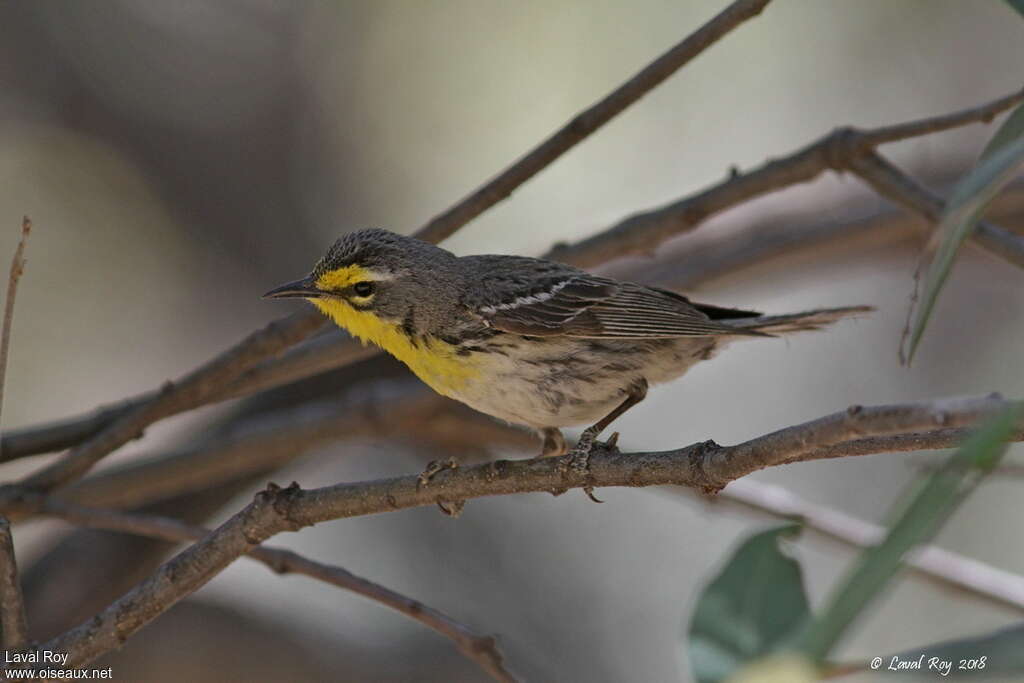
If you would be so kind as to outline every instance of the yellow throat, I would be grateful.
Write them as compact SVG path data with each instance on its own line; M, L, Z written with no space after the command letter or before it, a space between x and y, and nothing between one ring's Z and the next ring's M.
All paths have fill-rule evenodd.
M380 347L404 363L423 381L440 394L450 396L478 374L478 368L471 358L456 355L456 347L434 337L421 337L415 340L404 332L399 324L385 321L370 310L358 310L344 300L332 298L310 298L311 302L323 313L365 344L370 342ZM357 265L351 265L325 273L316 280L317 287L324 290L334 290L341 289L359 281L374 279L372 273Z

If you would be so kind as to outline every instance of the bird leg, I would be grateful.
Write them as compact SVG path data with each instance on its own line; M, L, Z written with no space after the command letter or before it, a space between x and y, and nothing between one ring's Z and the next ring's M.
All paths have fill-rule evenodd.
M585 474L589 468L590 454L596 439L605 428L629 409L639 403L646 397L648 385L646 380L642 379L627 390L627 395L624 401L598 422L584 430L576 444L570 452L566 462L562 468L563 473L571 468L578 473ZM617 433L611 442L617 442Z

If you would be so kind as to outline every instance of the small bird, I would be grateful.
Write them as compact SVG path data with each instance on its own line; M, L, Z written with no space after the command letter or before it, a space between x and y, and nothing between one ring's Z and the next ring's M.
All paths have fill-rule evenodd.
M649 385L676 379L699 361L710 359L727 341L815 329L839 319L872 310L864 306L824 309L779 316L696 303L675 292L594 275L561 263L512 255L478 255L459 257L432 244L377 228L353 232L337 240L308 276L266 292L265 298L305 298L352 335L381 347L402 361L432 389L493 417L535 429L543 440L541 456L564 455L568 450L560 427L589 424L572 451L571 466L585 470L595 438L615 419L644 399Z

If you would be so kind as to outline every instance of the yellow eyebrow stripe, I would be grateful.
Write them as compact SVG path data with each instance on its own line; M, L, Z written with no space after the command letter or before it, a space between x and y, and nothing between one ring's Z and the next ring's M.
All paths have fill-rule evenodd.
M358 265L353 264L327 272L320 276L315 283L318 288L326 291L339 290L349 286L356 282L375 279L370 271Z

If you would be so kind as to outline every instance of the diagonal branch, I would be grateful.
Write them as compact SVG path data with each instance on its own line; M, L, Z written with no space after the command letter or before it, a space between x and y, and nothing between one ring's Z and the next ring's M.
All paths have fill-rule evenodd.
M32 221L27 215L22 218L21 235L13 256L9 273L2 327L0 331L0 410L2 410L9 351L11 330L18 283L23 273L25 265L24 253L28 237L32 228ZM0 454L2 454L2 442L0 442Z
M439 242L482 213L510 195L516 189L556 159L631 105L713 44L744 22L760 14L770 0L736 0L699 29L652 62L618 88L578 115L499 175L447 211L434 218L419 230L415 236L430 242Z
M43 491L59 487L81 476L102 458L126 443L140 436L146 428L158 420L205 404L221 387L258 362L275 355L299 341L322 325L322 318L313 312L305 311L271 323L263 329L252 334L241 343L201 366L176 382L168 382L158 394L117 418L102 430L55 462L37 471L20 482L22 486Z
M625 454L602 445L595 448L588 472L577 472L559 458L501 461L440 472L424 487L418 475L332 486L304 491L295 484L285 489L270 484L253 502L214 531L164 564L159 570L92 619L40 646L44 649L69 653L68 666L79 666L112 649L178 601L195 591L236 559L279 532L295 530L324 521L442 503L455 503L478 497L530 492L560 493L572 488L603 486L643 486L677 484L715 492L734 479L771 465L783 464L799 457L809 457L815 450L853 439L971 426L1005 409L1011 403L995 395L985 397L945 399L928 402L868 407L859 406L725 448L712 442L698 443L672 451Z
M28 643L28 626L9 521L6 517L0 516L0 625L2 629L2 646L9 651L23 649ZM0 407L2 409L11 331L18 283L25 268L24 252L27 240L32 228L32 223L28 215L22 218L21 235L12 259L9 275L3 319L0 331Z
M356 575L340 567L314 561L286 549L258 546L249 551L248 556L262 563L278 574L301 574L358 594L391 608L425 625L453 642L461 653L498 681L514 681L513 676L504 668L502 655L493 636L482 636L445 614L374 582ZM188 524L172 518L141 514L131 514L98 508L91 508L68 503L57 499L46 499L41 502L42 513L82 527L120 532L175 542L198 541L208 534L209 530L200 526Z
M849 168L880 194L916 213L935 224L940 220L945 208L945 202L894 166L878 153L870 152L853 160ZM972 233L972 242L988 251L1020 267L1024 267L1024 236L1006 230L987 221L980 221Z

